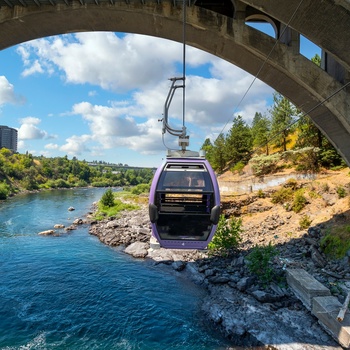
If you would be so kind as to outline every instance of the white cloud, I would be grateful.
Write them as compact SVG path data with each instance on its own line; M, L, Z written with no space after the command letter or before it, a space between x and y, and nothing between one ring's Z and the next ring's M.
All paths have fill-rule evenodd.
M43 68L39 62L38 60L35 60L33 64L31 64L29 68L25 69L22 73L22 76L26 77L27 76L32 75L36 73L44 73L44 69Z
M24 101L23 97L21 97L15 94L13 84L10 83L5 76L0 76L0 106L5 105L3 104L9 103L16 104L23 103Z
M45 130L41 130L37 125L41 123L41 119L34 117L28 117L20 119L21 126L18 130L18 139L21 140L42 139L53 138L56 136L50 136Z
M174 57L181 58L180 46L176 43L159 39L155 40L151 37L129 34L121 38L113 33L92 32L41 39L22 44L18 51L26 67L25 74L47 71L52 75L52 67L55 66L64 73L66 82L81 84L88 83L100 86L105 89L116 91L123 89L130 90L149 86L160 80L166 79L165 74L173 74L175 70L174 65Z
M44 147L45 149L54 150L55 150L59 149L59 145L58 144L48 143L50 144L46 144Z
M78 136L74 135L66 139L66 144L60 147L60 150L70 155L74 156L78 156L85 152L88 152L89 150L88 144L91 139L91 135L84 135Z

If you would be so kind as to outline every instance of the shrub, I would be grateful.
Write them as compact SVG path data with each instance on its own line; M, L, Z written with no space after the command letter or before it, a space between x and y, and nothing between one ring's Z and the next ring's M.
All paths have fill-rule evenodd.
M220 215L218 226L214 237L212 241L208 244L208 250L212 253L222 255L227 255L231 249L236 249L241 241L241 237L240 236L243 231L242 226L242 219L237 219L233 217L227 222L224 215Z
M283 153L283 158L292 162L296 167L296 171L309 171L318 172L318 161L320 149L316 147L306 147L300 149L290 150Z
M150 190L150 185L148 184L138 184L131 189L131 193L137 195L141 194L142 193L148 193Z
M299 221L299 225L300 229L306 229L310 227L312 221L311 220L309 216L307 215L305 215L301 217Z
M262 189L259 189L257 194L259 198L265 198L265 194Z
M305 206L307 202L307 201L304 195L303 196L303 191L300 191L300 190L295 193L293 202L292 206L292 210L296 213L299 213Z
M1 183L0 184L0 200L2 200L7 199L7 198L10 193L10 186L4 182L3 182Z
M246 165L242 162L238 162L230 169L232 173L236 172L241 173L245 166Z
M329 193L330 187L328 183L324 183L323 185L322 183L322 191L327 193L328 191Z
M114 197L113 193L111 189L108 189L102 196L100 201L103 206L108 207L112 207L114 204Z
M292 178L291 178L286 181L286 183L282 186L286 188L292 188L290 189L295 190L299 188L299 185L296 179Z
M336 190L336 191L338 195L339 200L340 198L344 198L346 195L346 189L345 191L344 187L340 186L338 186Z
M277 249L270 243L266 246L260 246L256 245L248 255L246 259L249 271L253 274L257 276L261 282L265 283L269 283L273 280L275 276L275 272L271 266L271 261L278 253Z
M280 155L278 154L272 154L274 155L270 155L258 156L253 158L248 162L251 166L253 173L257 176L259 176L275 172L277 168L278 164L280 160Z
M286 202L291 201L293 197L293 190L290 188L286 188L282 187L282 188L278 190L271 195L271 199L272 203L277 204L282 204Z

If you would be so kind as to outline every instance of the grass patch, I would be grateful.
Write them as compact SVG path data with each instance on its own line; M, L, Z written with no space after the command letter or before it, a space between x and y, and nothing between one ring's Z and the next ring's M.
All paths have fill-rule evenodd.
M126 191L122 191L118 192L115 192L115 196L118 200L119 199L124 202L131 202L135 204L147 204L149 199L149 193L143 193L139 195L131 193L132 192Z
M344 258L347 252L350 248L350 225L342 225L340 226L332 227L328 230L326 234L321 240L320 244L321 248L326 255L332 259L340 259Z
M103 200L104 195L99 202L97 206L97 210L94 215L94 219L99 220L106 218L115 216L122 211L127 210L136 210L141 208L136 202L139 196L132 194L128 192L111 192L110 190L110 194L113 194L114 200L110 200L107 202ZM107 191L105 194L109 192Z

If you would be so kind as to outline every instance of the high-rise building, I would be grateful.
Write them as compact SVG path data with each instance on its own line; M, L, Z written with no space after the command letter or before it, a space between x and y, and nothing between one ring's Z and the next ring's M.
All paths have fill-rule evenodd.
M7 148L13 151L13 152L17 152L17 148L18 132L16 129L12 128L2 125L0 125L0 148Z

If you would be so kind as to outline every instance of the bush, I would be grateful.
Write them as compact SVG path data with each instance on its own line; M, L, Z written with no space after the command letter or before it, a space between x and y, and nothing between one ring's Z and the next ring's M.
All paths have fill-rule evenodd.
M310 227L312 221L311 220L309 216L308 215L304 215L299 221L299 225L300 229L306 229Z
M286 183L282 186L286 188L291 188L293 190L297 190L299 187L299 185L297 180L293 178L291 178L286 181Z
M4 182L3 182L1 183L0 184L0 200L2 200L7 199L7 198L11 191L10 190L10 186L8 185Z
M108 189L102 196L100 201L103 206L108 207L112 207L114 204L114 197L113 193L111 189Z
M138 184L131 189L131 193L137 195L141 194L142 193L148 193L150 190L150 185L148 184Z
M278 154L272 154L274 155L263 156L259 156L252 158L249 162L253 171L254 175L259 176L275 172L277 169L278 163L280 160L280 155Z
M246 258L248 264L248 268L250 272L258 277L261 282L265 283L269 283L275 278L275 273L274 269L270 266L272 258L278 255L278 251L270 242L268 246L260 246L256 245L248 255Z
M340 186L338 186L336 190L336 191L338 195L339 200L340 198L344 198L346 195L346 189L345 191L344 187Z
M240 236L243 231L242 227L242 220L238 219L232 218L227 222L224 215L220 215L218 226L214 237L212 241L208 244L208 250L212 253L222 255L224 256L228 254L231 249L236 249L241 241L241 237Z
M265 194L262 189L259 189L257 194L259 198L265 198Z
M300 190L295 193L293 202L292 207L292 209L295 213L299 213L305 206L307 202L307 201L304 195L303 196L303 191Z
M240 161L241 162L237 162L230 170L232 170L230 171L234 173L235 172L241 173L243 170L245 166L245 164L244 163Z
M271 195L271 199L272 203L277 204L282 204L286 202L288 202L292 200L294 194L292 189L290 188L284 188L284 187L275 192Z
M300 149L290 150L283 153L283 158L292 162L296 167L296 171L307 171L318 172L318 161L320 149L316 147L306 147Z

